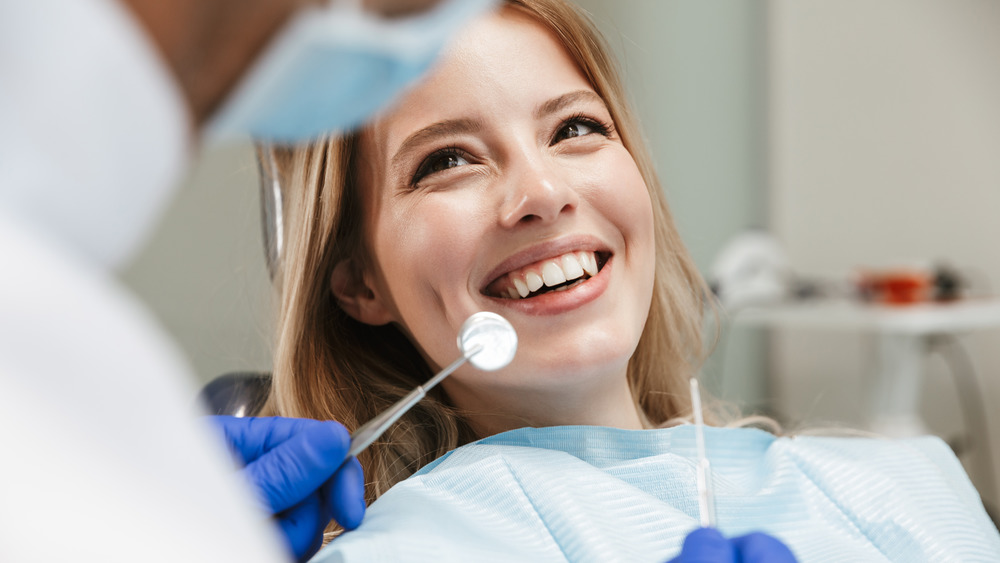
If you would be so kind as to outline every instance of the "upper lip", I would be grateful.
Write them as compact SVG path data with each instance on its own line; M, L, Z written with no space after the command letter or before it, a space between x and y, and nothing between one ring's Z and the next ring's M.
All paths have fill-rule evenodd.
M515 253L502 261L485 275L479 288L480 292L485 292L488 286L503 275L528 265L538 262L547 258L554 258L570 252L579 251L610 252L609 247L594 236L588 235L571 235L533 245Z

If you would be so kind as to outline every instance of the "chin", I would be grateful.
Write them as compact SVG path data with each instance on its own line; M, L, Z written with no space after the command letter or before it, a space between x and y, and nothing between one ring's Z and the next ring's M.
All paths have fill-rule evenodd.
M569 382L597 377L607 373L609 377L623 373L637 345L640 333L630 334L628 330L618 331L598 331L575 335L575 337L560 339L562 342L551 342L551 339L537 340L544 345L528 348L523 345L512 367L523 373L533 373L535 378L550 378L555 381ZM521 339L522 344L527 340Z

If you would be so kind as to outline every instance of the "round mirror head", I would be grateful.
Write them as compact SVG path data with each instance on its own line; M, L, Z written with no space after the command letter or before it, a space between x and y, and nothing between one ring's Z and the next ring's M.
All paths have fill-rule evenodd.
M514 357L517 349L517 335L511 324L501 316L490 312L478 312L469 317L462 325L458 338L458 346L462 353L472 365L481 370L492 371L500 369L508 365Z

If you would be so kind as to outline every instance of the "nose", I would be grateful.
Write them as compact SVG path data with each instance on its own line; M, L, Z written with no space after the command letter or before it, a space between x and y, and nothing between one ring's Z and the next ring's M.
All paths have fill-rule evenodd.
M511 228L521 224L534 223L546 223L554 221L562 215L576 208L579 203L579 194L555 171L548 168L544 162L534 161L525 161L519 166L520 170L510 176L508 189L501 206L500 223L504 228Z

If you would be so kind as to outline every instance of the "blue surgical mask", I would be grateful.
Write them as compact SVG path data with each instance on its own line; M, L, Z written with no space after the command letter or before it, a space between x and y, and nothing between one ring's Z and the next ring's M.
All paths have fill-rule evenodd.
M259 139L277 142L298 142L313 139L328 133L354 128L386 104L428 69L450 37L463 25L495 4L495 0L443 0L430 11L400 19L387 20L364 11L357 1L336 1L330 6L303 9L275 40L208 126L208 137L221 138L250 135Z

